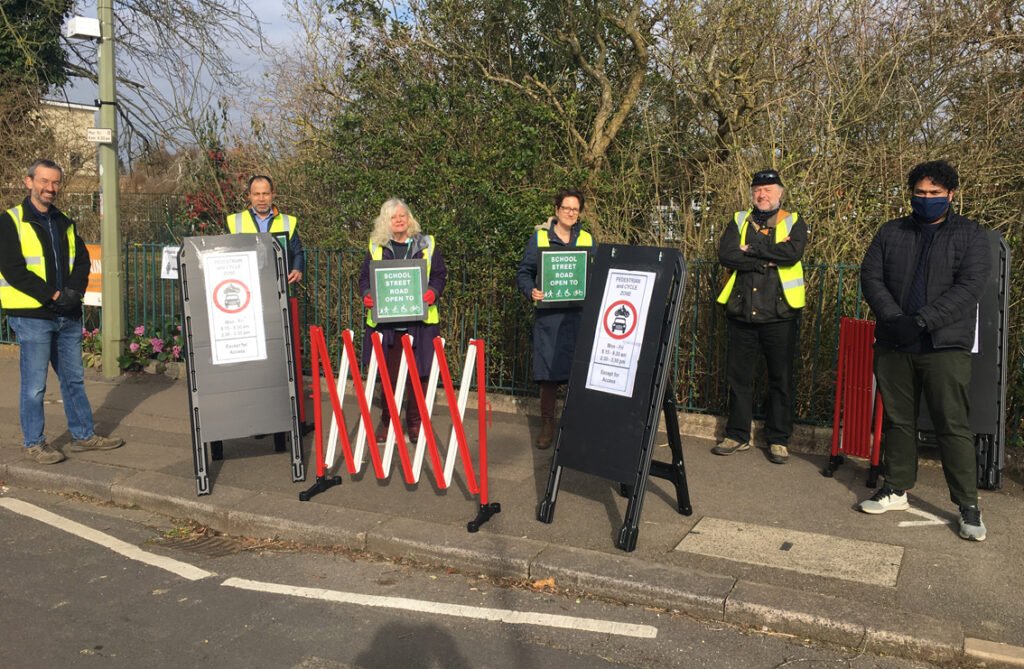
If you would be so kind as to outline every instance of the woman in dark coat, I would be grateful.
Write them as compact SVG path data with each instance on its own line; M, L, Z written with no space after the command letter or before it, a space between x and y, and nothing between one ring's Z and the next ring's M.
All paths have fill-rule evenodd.
M563 308L547 308L535 309L535 320L533 330L533 359L534 379L540 384L540 404L542 424L536 443L536 448L545 449L551 446L555 430L554 412L557 386L568 381L580 322L581 306ZM589 252L594 246L593 236L581 229L579 218L583 210L585 199L579 190L561 190L554 198L555 213L545 223L537 227L527 244L516 274L517 288L535 304L544 299L543 292L537 287L541 251L549 248L554 250L586 246Z
M437 303L442 294L446 283L446 267L442 253L435 243L433 236L423 234L420 225L404 202L393 197L383 204L380 214L375 220L368 247L360 272L359 285L367 311L362 353L363 366L367 365L372 354L371 336L375 331L381 334L387 369L393 383L397 376L402 356L401 335L408 334L413 337L414 356L421 378L421 384L426 381L433 358L433 339L440 335ZM372 317L373 300L370 291L370 263L375 260L412 259L423 258L427 260L427 287L422 298L428 306L427 316L423 321L374 323ZM421 420L410 377L405 391L406 427L410 441L415 443L419 435ZM375 431L377 442L386 441L391 415L381 393L382 410L380 423Z

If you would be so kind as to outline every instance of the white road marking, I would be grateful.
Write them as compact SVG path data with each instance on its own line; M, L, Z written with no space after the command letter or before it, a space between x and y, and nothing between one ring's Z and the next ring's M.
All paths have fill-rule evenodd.
M905 510L909 513L916 515L925 519L920 521L903 521L898 523L898 527L934 526L935 525L947 525L951 522L925 511L911 507Z
M146 552L135 546L26 502L10 498L0 498L0 505L15 513L28 517L102 546L125 557L165 570L188 580L194 581L216 576L213 572L206 571L184 562Z
M368 595L322 589L283 585L236 578L230 578L222 582L223 586L259 592L271 593L354 605L410 611L438 615L452 616L516 624L523 624L651 639L656 638L658 630L652 626L550 614L526 612L434 602L404 598Z

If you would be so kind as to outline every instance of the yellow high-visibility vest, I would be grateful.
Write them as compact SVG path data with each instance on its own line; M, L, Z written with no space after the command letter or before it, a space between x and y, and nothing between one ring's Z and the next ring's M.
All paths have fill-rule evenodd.
M228 229L231 234L240 233L248 233L252 234L260 232L250 211L248 209L228 215L226 220ZM297 230L297 220L294 216L278 213L271 220L268 232L272 234L286 233L290 240Z
M429 279L431 268L432 256L435 246L435 241L433 235L425 235L428 243L423 252L426 263L426 278ZM425 324L435 324L439 323L439 314L436 302L432 305L428 305L427 314L423 321ZM378 261L383 259L383 246L376 244L371 241L368 246L369 252L373 261ZM376 323L372 318L372 309L367 309L366 323L370 328L375 327Z
M543 227L537 230L537 242L538 248L550 248L550 239L548 233L549 229ZM581 229L575 243L577 247L588 247L593 246L593 239L590 233Z
M37 231L29 221L24 220L23 206L19 205L6 211L11 217L17 230L23 256L28 270L46 281L47 273L43 246ZM35 309L43 306L41 302L11 285L0 274L0 305L5 309ZM66 231L69 251L69 259L68 272L74 265L76 248L75 229L73 224L68 226Z
M805 304L805 286L802 265L798 260L795 264L787 266L777 266L778 274L784 297L789 306L795 309L803 308ZM798 221L798 214L794 212L788 215L775 226L775 243L781 243L788 237L793 226ZM745 244L746 233L749 228L749 216L753 210L748 210L734 213L734 221L739 229L739 242L741 246ZM735 284L737 272L733 272L718 297L717 302L723 305L727 303Z

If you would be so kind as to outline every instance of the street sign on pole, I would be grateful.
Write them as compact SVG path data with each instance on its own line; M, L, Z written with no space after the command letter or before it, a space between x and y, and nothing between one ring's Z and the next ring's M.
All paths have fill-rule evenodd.
M111 143L113 140L113 134L111 128L88 128L86 131L86 137L87 141L97 143Z

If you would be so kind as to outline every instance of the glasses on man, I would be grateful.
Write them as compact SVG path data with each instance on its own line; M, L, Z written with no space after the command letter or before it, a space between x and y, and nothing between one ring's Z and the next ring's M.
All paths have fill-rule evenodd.
M580 208L573 208L569 207L559 206L559 209L569 214L580 214Z

